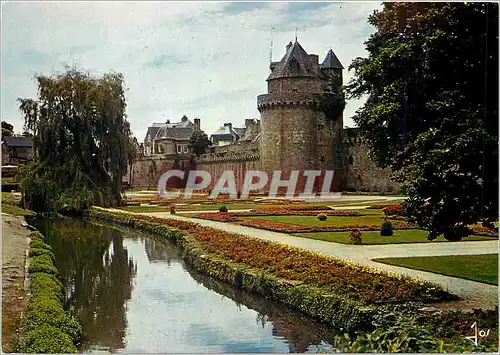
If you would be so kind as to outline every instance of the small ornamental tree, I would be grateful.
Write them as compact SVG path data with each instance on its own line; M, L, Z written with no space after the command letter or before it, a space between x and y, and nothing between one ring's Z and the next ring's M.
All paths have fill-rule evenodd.
M195 131L194 131L190 138L189 145L189 146L193 153L197 156L199 156L205 153L212 144L212 143L206 134L202 131L197 130Z
M386 220L382 223L381 228L380 235L383 236L392 236L393 234L393 227L391 222L387 220Z

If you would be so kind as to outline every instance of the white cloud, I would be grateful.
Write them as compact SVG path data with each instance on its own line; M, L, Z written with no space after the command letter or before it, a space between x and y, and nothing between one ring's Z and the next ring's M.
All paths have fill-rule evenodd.
M5 3L2 8L2 119L14 124L16 131L22 131L22 118L17 108L16 98L35 96L37 88L32 76L36 73L50 74L64 70L64 64L74 64L98 74L112 70L123 73L128 90L128 117L135 135L141 142L149 124L167 119L177 120L185 113L191 118L201 117L203 129L210 133L224 122L232 121L236 125L242 125L245 118L260 116L256 108L256 96L266 92L266 79L268 72L271 27L275 28L274 37L273 60L279 60L284 54L285 46L294 36L297 27L299 41L308 52L318 54L322 60L331 46L346 68L355 57L366 55L363 43L373 30L366 22L368 15L381 3L365 3L293 4L284 2L255 4L216 3L198 2L176 3L89 2L85 3ZM349 102L344 115L344 125L352 125L350 118L362 102ZM344 73L345 82L349 81L350 75L346 69Z

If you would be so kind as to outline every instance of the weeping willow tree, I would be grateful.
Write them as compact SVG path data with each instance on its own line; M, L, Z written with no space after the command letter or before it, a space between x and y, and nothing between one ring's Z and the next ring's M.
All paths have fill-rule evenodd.
M123 75L114 73L105 74L101 77L94 77L87 73L68 68L66 72L53 77L37 76L38 88L38 99L19 99L19 107L25 118L25 128L33 133L34 161L24 172L21 188L25 207L37 211L57 211L63 209L80 211L92 205L113 206L120 203L122 178L127 168L127 164L134 158L135 150L129 124L126 118L126 103L123 84Z

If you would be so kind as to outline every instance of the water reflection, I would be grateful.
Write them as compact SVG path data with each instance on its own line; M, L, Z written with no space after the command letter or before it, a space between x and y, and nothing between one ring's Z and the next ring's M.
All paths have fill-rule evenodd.
M85 338L83 343L87 346L102 347L114 351L125 347L124 339L127 325L126 314L126 301L130 299L132 290L132 280L137 271L137 266L129 255L123 240L123 233L118 230L84 222L79 220L58 219L44 221L40 224L47 241L52 247L56 256L56 264L62 275L66 293L65 302L67 308L75 312L84 327Z
M178 248L128 229L97 225L77 220L38 221L55 252L66 290L66 306L76 312L84 328L86 351L105 350L111 352L149 353L182 352L196 353L247 352L316 352L320 350L333 350L329 345L334 334L329 328L262 297L244 292L195 272L183 262Z

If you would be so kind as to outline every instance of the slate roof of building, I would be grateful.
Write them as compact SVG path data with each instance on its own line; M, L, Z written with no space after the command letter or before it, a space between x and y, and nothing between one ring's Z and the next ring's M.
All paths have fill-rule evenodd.
M20 136L3 136L2 138L3 144L4 144L9 147L31 147L33 146L33 142L32 138L28 137Z
M344 69L344 68L335 54L332 49L330 49L327 54L327 55L324 60L320 66L323 69Z
M147 141L149 136L150 140L157 139L166 139L185 140L189 140L192 134L195 129L194 123L190 121L185 116L182 121L171 123L168 121L165 123L154 123L149 127L147 132L145 141Z
M194 130L194 126L185 126L187 125L170 127L166 125L161 127L156 135L155 139L166 139L185 140L189 140Z
M236 132L239 137L243 137L245 133L246 129L247 128L233 128L235 132Z
M234 128L224 125L226 126L222 126L211 135L212 136L217 136L230 135L232 136L237 135L237 134Z
M294 43L288 46L286 53L279 63L276 64L275 68L266 80L270 80L285 77L292 77L303 76L316 77L318 74L318 72L312 69L309 63L309 55L296 40ZM292 67L291 63L294 61L297 63L298 71L292 71Z

